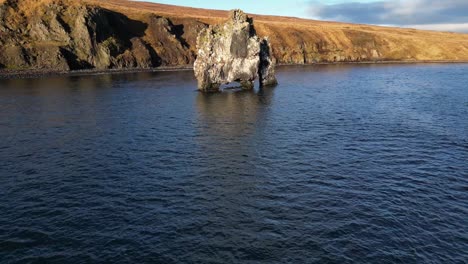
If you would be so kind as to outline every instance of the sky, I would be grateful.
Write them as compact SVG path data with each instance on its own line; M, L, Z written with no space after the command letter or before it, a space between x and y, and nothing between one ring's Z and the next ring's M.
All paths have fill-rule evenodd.
M145 0L151 2L214 9L231 10L229 9L239 8L249 13L274 15L289 16L323 20L369 24L446 31L463 32L468 33L468 0L348 0L244 0L230 1L208 0Z

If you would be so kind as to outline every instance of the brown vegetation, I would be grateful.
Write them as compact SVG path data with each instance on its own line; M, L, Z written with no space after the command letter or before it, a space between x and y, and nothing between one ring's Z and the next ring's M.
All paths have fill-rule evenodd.
M67 69L96 68L139 68L184 65L193 63L196 53L195 43L198 32L209 24L219 23L227 18L227 11L201 9L168 5L120 0L0 0L0 67L31 69L42 67ZM287 17L252 15L257 33L261 36L269 36L275 58L280 63L355 62L374 61L468 61L468 34L463 34L330 22ZM48 62L42 60L53 60Z
M289 17L283 17L259 15L253 15L257 32L262 36L269 36L273 46L275 57L282 63L308 63L330 61L367 61L384 60L397 61L452 60L468 60L468 34L464 34L375 26L311 20ZM182 22L188 18L197 20L208 24L217 23L227 18L227 11L201 9L169 5L121 0L102 1L94 0L87 0L87 2L95 4L136 17L146 13L153 13Z

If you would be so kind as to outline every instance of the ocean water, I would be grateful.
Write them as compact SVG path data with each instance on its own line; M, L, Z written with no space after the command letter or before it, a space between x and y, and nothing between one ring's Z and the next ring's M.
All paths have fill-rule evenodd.
M468 64L416 64L412 65L343 65L278 67L280 86L250 91L230 89L214 94L198 94L192 71L60 77L16 80L0 80L0 263L468 263Z

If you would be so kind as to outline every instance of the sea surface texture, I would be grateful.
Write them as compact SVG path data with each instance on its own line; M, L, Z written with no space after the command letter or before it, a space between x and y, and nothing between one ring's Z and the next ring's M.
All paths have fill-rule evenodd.
M468 64L416 64L412 65L347 65L278 67L278 87L251 91L228 89L221 93L203 94L196 91L196 82L191 71L83 76L14 80L0 80L0 263L7 263L468 263Z

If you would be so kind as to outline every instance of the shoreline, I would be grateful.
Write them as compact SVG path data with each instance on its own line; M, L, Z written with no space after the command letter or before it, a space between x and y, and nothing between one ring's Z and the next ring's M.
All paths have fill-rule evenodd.
M370 65L374 64L378 65L383 64L467 64L468 60L426 60L415 61L415 60L400 61L396 60L384 60L380 61L354 61L332 62L321 62L301 64L291 64L285 63L277 64L277 66L303 66L324 65Z
M166 66L161 67L153 68L142 68L120 69L109 69L101 70L91 69L79 70L65 71L43 70L6 70L4 71L0 70L0 80L5 79L21 79L40 78L44 77L67 76L91 76L95 75L116 74L135 73L154 72L158 72L181 71L191 70L194 68L191 66L176 66L172 67Z
M90 69L66 71L42 70L0 70L0 80L11 79L25 79L49 77L64 76L87 76L111 74L139 73L158 72L181 71L186 71L193 70L193 66L189 65L183 66L165 66L154 68L138 69L140 68L126 69L108 69L102 70ZM397 64L467 64L468 61L435 60L426 60L422 61L372 61L350 62L322 62L302 64L293 63L291 64L285 63L277 64L278 67L291 66L298 66L343 65L366 65Z

